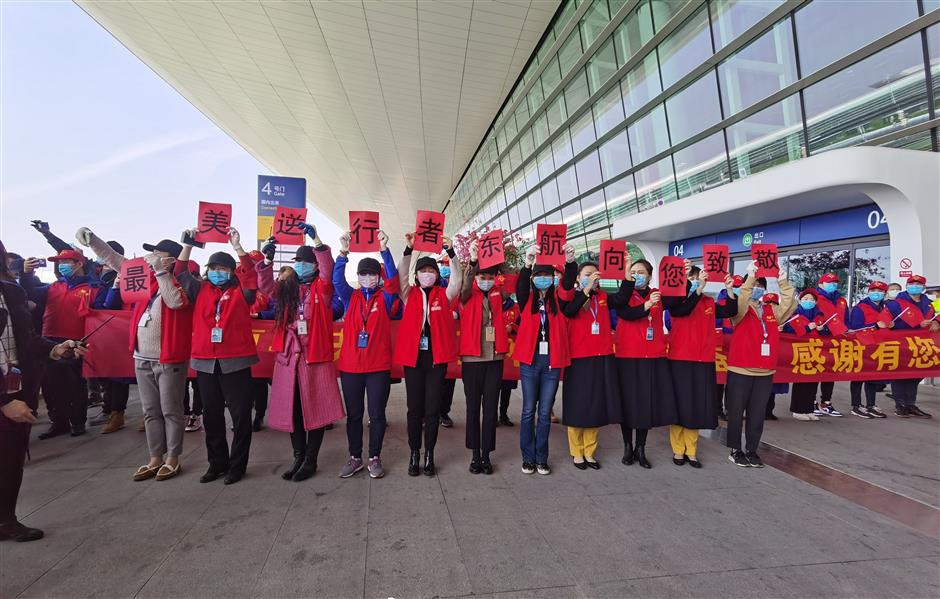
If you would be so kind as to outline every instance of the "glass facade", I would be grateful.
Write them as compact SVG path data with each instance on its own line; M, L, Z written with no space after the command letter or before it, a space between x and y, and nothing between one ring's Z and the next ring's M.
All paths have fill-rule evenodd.
M812 0L795 8L781 0L639 0L564 0L552 23L500 111L445 209L449 221L463 231L488 226L514 230L532 240L537 223L566 223L570 239L581 252L596 252L615 220L676 201L694 201L697 194L784 163L829 150L863 144L937 151L937 129L929 128L940 106L940 3L920 0Z

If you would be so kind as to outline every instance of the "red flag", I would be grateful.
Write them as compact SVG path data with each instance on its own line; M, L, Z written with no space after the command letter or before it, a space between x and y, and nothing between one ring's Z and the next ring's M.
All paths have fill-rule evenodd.
M564 246L566 243L567 225L563 224L559 225L537 224L536 237L535 241L540 248L540 252L537 256L536 261L537 264L543 264L552 265L565 263L565 257Z
M890 311L884 306L878 314L878 318L877 321L889 325L893 322L893 317Z
M303 245L304 241L304 232L298 227L306 222L307 214L307 208L294 208L283 206L278 206L274 218L272 235L274 236L276 243L286 245Z
M625 279L626 273L626 255L627 249L625 240L600 240L600 258L599 262L601 277L605 279L617 280L621 280Z
M349 216L350 248L350 252L375 252L380 250L380 246L377 235L379 228L379 213L372 211L350 211Z
M703 247L703 259L704 269L708 276L708 281L724 283L725 279L729 273L729 246L720 244L705 244Z
M502 287L507 293L511 294L515 292L518 280L518 274L504 274L497 277L497 281L498 285Z
M878 339L878 334L876 328L870 328L862 329L855 332L855 337L862 345L867 346L873 345L879 342Z
M666 256L662 258L659 267L659 284L658 288L663 297L684 297L686 294L686 287L687 277L685 273L684 259L673 256Z
M228 231L231 226L232 210L232 204L199 202L198 213L198 222L195 236L195 240L202 243L209 242L227 243L229 239Z
M919 311L913 307L907 306L901 302L902 312L899 318L913 328L919 328L921 322L925 319Z
M753 244L751 247L751 253L752 259L756 262L758 269L756 275L758 277L771 277L775 278L779 275L778 256L778 250L776 244L765 243L767 244Z
M848 327L837 312L826 324L832 336L840 336L844 334L848 331Z
M444 213L422 210L418 210L415 231L414 250L435 253L439 253L442 249L444 233L445 217Z
M120 293L122 302L129 305L138 302L149 302L151 296L150 281L150 267L143 258L125 259L121 266L120 275Z
M802 337L806 335L808 331L809 320L805 317L801 315L796 315L786 323L793 329L795 334Z
M504 233L502 229L497 229L488 232L479 238L478 243L478 257L480 269L486 269L504 262L505 260L505 250L503 241Z

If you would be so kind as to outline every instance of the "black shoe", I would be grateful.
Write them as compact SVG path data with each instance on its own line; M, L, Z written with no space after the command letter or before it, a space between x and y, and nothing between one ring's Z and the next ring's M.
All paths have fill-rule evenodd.
M599 470L602 466L596 461L592 461L585 459L585 463L588 468L595 470Z
M922 411L917 405L908 405L908 411L912 416L920 418L928 419L932 418L932 414Z
M744 453L740 450L732 450L728 458L731 462L737 466L744 467L750 467L751 465Z
M469 468L469 472L473 474L481 474L482 470L481 462L479 458L473 458L470 463Z
M775 421L779 418L772 413L765 416L765 420L770 420Z
M282 474L282 478L285 480L291 480L296 472L300 469L304 462L304 452L296 450L294 452L294 461L290 468L283 473Z
M7 540L11 540L17 542L28 542L38 540L43 538L44 534L42 530L28 527L16 521L0 525L0 541Z
M453 427L453 422L449 415L442 415L440 418L440 422L441 426L445 428L449 428Z
M647 459L645 455L645 445L637 445L634 453L636 461L642 468L647 469L651 469L652 467L651 463Z
M410 456L408 468L408 474L411 476L418 476L420 473L420 452L417 450L412 450Z
M584 461L581 462L573 461L573 464L577 469L582 470L586 470L588 466L586 462Z
M912 415L908 407L904 405L897 405L895 411L896 416L902 418L910 418Z
M749 452L745 456L751 467L759 468L763 468L764 464L763 462L756 452Z
M889 392L885 393L886 397L891 398L889 399L894 399L894 397L893 393Z
M244 477L244 472L237 472L229 471L225 476L223 480L223 484L228 485L234 484L240 481Z
M260 432L263 428L264 412L259 412L255 414L253 422L252 429L255 432Z
M433 450L425 450L425 459L423 471L426 476L434 476L436 472L434 460Z
M67 425L61 425L54 423L49 426L46 432L39 434L38 437L40 440L44 440L70 433L70 427Z
M308 479L314 475L317 470L317 462L315 458L311 460L311 456L307 456L300 468L295 473L292 478L293 482L299 482Z
M217 480L217 479L227 475L228 470L217 470L210 466L206 473L200 478L200 483L208 483Z
M500 416L497 425L501 425L509 427L513 427L514 423L509 419L508 415L502 415L504 416Z
M680 466L684 465L686 461L686 457L684 456L681 458L676 458L675 455L672 459L672 460L675 465Z
M632 465L635 459L632 445L628 444L624 450L624 454L622 458L622 464L627 465Z
M702 466L701 462L696 459L685 456L685 458L689 465L693 468L698 469L702 468Z
M494 471L494 468L489 458L484 458L481 462L481 469L483 474L488 475L492 475Z
M75 437L81 436L86 434L86 428L84 424L72 426L70 430L70 436Z

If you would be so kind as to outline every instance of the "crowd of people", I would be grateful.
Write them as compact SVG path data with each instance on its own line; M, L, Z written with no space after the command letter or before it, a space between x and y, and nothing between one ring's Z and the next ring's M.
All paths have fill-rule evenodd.
M149 459L132 473L134 481L169 480L179 475L185 432L204 428L208 467L199 482L235 484L246 474L253 432L264 426L288 433L294 458L281 477L298 483L315 475L325 431L344 418L349 457L338 473L345 479L365 469L373 479L385 476L382 455L388 401L395 367L402 368L407 402L408 476L434 476L439 426L453 426L449 414L455 388L447 366L459 360L467 409L465 442L471 474L492 474L498 426L513 427L506 408L516 381L504 371L507 356L518 362L522 399L519 441L523 473L550 475L549 438L557 389L562 385L562 413L573 467L583 470L602 468L596 456L601 427L620 424L624 465L653 468L645 447L650 429L668 426L674 465L701 468L697 434L726 420L730 462L743 467L763 467L757 451L766 417L772 417L774 394L787 391L773 382L783 332L831 336L835 317L848 329L915 326L897 316L912 309L923 317L917 326L936 332L940 328L922 276L909 276L905 287L872 281L866 298L849 310L835 274L824 274L815 288L796 291L781 268L774 293L752 262L745 277L727 276L717 298L705 293L709 274L686 260L686 294L668 298L652 286L654 268L647 260L627 261L625 278L610 292L603 290L597 262L576 262L574 247L564 245L564 264L542 264L538 245L529 246L514 286L505 283L506 264L481 268L476 241L469 249L469 262L461 263L450 240L444 237L441 257L414 252L415 234L406 234L401 258L396 265L386 234L378 232L381 262L370 255L357 261L355 286L347 282L351 236L344 234L336 257L309 223L301 226L311 245L299 246L291 264L275 271L273 237L258 251L245 252L237 230L227 230L232 252L212 252L202 269L192 258L194 231L185 231L182 244L168 239L144 245L150 300L122 306L119 274L125 258L123 247L81 227L74 247L54 235L45 222L32 223L54 248L55 282L43 285L34 273L44 261L7 252L0 244L0 408L0 538L28 542L43 534L16 521L15 509L31 427L36 420L40 387L51 425L38 438L85 435L89 394L101 396L103 435L123 429L130 384L138 385ZM94 310L132 310L126 350L134 356L135 379L85 380L81 359L95 338L86 338L85 318ZM841 416L832 403L833 383L793 383L790 411L797 421ZM251 322L258 318L273 320L274 370L270 380L251 376L259 358ZM865 419L886 417L874 399L887 383L851 383L852 413ZM890 381L897 417L931 417L916 405L918 379ZM717 384L715 332L731 333L726 384ZM343 320L338 360L334 361L333 322ZM363 456L363 427L368 413L368 446ZM224 409L231 417L231 445Z

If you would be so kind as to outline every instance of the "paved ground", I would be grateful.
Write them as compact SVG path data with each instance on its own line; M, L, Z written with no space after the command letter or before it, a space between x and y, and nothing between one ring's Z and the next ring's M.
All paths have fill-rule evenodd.
M601 434L600 471L578 471L567 462L564 429L553 427L551 452L555 473L547 477L521 475L517 428L499 430L494 476L468 474L459 386L454 429L441 431L437 478L407 477L403 387L395 385L389 409L391 425L384 454L389 476L375 482L362 475L343 481L335 476L346 455L343 426L327 434L317 476L303 483L284 482L277 476L290 459L287 435L266 430L255 436L248 476L236 486L197 483L205 465L201 433L187 434L183 476L171 481L134 483L130 475L146 456L144 437L134 426L111 435L34 442L19 510L25 522L46 529L47 539L33 544L0 543L0 597L507 597L812 597L935 597L940 595L940 536L927 536L772 468L738 469L725 461L726 449L706 439L700 449L704 470L671 465L665 430L651 432L649 451L655 466L649 471L620 465L620 432L611 426ZM785 419L767 426L766 439L847 470L934 506L938 505L938 420L869 422L847 417L808 425ZM923 404L940 416L936 394ZM135 402L129 410L135 425L139 410ZM515 396L511 412L517 419L520 401Z

